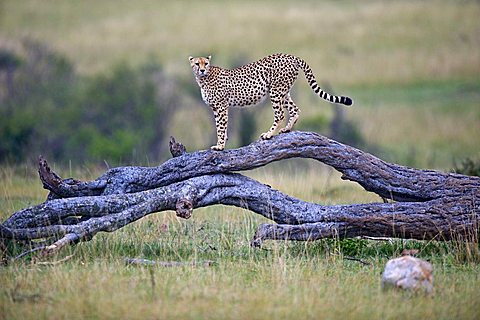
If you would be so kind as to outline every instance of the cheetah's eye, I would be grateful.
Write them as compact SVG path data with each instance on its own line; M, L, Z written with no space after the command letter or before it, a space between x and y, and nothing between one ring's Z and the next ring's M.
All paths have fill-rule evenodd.
M195 65L198 66L199 66L199 62L196 62Z
M205 66L206 66L210 63L207 62L205 62Z

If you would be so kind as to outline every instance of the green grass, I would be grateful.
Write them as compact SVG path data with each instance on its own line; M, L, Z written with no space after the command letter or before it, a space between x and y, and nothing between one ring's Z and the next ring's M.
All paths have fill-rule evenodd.
M7 319L108 318L138 318L233 319L296 318L327 319L347 318L364 319L412 319L423 318L450 319L455 316L460 319L475 319L479 315L477 306L479 301L475 270L456 269L445 271L436 263L435 283L436 292L434 297L413 297L397 292L382 292L379 287L379 278L382 262L366 267L341 259L328 259L317 257L291 257L281 245L256 260L251 258L240 261L226 261L210 268L144 268L124 266L120 258L113 260L83 261L75 259L57 267L17 267L8 271L9 278L4 282L4 296L2 300ZM38 302L11 302L8 296L16 286L17 297L39 294Z
M258 224L267 220L245 210L223 206L215 206L196 210L190 220L177 219L173 212L156 213L114 233L99 233L93 240L64 251L57 260L73 253L72 259L53 266L35 265L25 259L0 268L0 314L4 319L115 318L174 318L196 319L201 318L224 319L303 318L320 319L352 318L359 319L416 319L421 318L444 319L474 319L479 316L478 305L480 298L478 291L480 266L478 256L465 256L463 249L454 243L407 241L379 242L356 239L339 241L335 239L307 243L299 242L267 241L262 249L251 249L249 242ZM329 204L337 203L379 201L377 197L366 192L354 184L342 181L338 175L315 163L290 161L285 171L274 167L254 170L250 175L283 191L306 200ZM384 264L388 259L399 255L403 248L419 248L421 257L433 263L434 269L435 293L434 297L414 296L399 292L383 292L380 287L380 277ZM1 220L25 206L43 201L46 193L35 176L35 169L27 166L22 168L2 167L1 176L3 188L0 200ZM172 268L125 266L124 257L138 257L161 261L215 261L212 267L188 267ZM97 176L99 172L73 171L73 176L85 179ZM359 257L370 265L363 265L344 257ZM60 174L68 175L68 170L56 169Z

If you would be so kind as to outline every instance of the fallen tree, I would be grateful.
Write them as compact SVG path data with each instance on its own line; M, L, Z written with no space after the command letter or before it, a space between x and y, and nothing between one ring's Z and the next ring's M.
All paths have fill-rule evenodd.
M330 237L346 238L358 236L448 240L478 233L480 208L480 178L429 170L420 170L389 163L362 151L314 133L292 132L276 136L267 141L260 140L241 148L223 151L203 151L186 153L184 146L171 139L170 146L173 158L156 167L121 167L110 169L94 181L80 181L72 179L63 179L51 170L44 158L39 160L39 174L44 187L50 191L46 202L18 211L0 225L0 238L18 241L35 241L35 246L29 251L39 251L43 254L54 254L65 246L90 239L99 231L112 232L151 213L174 209L179 217L189 218L195 208L219 204L241 207L265 216L277 223L260 225L251 243L258 246L266 239L312 240ZM235 172L248 170L288 158L311 158L322 162L342 172L342 179L358 182L365 190L375 193L391 202L325 206L296 199L257 181Z

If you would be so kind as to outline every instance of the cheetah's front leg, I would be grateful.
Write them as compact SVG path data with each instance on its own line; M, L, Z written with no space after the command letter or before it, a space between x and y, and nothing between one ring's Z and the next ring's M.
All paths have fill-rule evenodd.
M221 107L212 107L214 114L216 126L217 138L217 144L210 149L219 151L224 150L227 138L228 113L228 109L225 105Z

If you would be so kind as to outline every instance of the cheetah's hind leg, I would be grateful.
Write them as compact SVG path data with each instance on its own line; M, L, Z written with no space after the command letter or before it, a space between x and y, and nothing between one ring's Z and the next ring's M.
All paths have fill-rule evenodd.
M216 151L220 151L224 150L225 146L217 145L213 146L209 149Z
M270 129L266 132L261 134L260 138L266 140L270 139L274 134L276 130L285 117L284 115L284 111L282 107L282 99L277 96L278 95L270 94L271 99L272 107L274 111L274 120L272 125Z
M283 133L290 132L297 121L298 120L300 111L298 107L291 98L290 93L288 93L286 97L284 105L286 110L287 108L288 110L289 118L288 122L286 126L280 130L280 133Z

